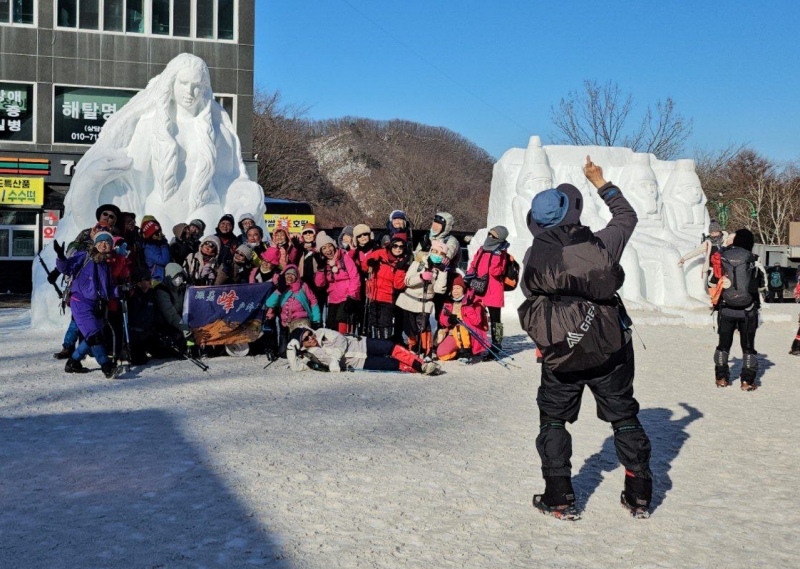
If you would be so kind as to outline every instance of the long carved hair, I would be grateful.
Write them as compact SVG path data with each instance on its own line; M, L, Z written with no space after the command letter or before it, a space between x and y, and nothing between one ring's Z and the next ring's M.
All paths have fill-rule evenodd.
M194 134L192 138L196 145L195 170L187 173L191 178L190 208L196 209L211 200L213 189L211 185L216 157L216 135L213 124L212 113L214 106L218 104L213 99L208 68L203 60L191 54L183 53L172 59L163 72L149 81L146 88L135 96L118 112L112 118L103 129L96 147L127 148L131 142L136 126L143 115L154 109L155 117L153 124L155 141L151 153L151 164L154 174L155 190L160 192L162 201L168 200L178 189L177 171L178 151L176 137L176 104L173 93L175 80L179 72L185 69L198 69L203 79L201 96L205 103L202 109L193 119Z

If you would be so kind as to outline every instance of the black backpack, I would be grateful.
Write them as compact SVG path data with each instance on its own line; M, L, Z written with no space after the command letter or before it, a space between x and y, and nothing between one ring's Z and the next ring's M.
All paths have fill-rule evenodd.
M722 250L720 254L722 270L722 274L731 281L731 287L722 290L721 299L726 307L738 309L744 309L749 307L754 303L757 292L757 287L755 281L757 269L755 263L757 257L747 250L739 247L730 247Z
M525 256L523 281L527 299L518 309L521 324L539 348L545 363L551 370L559 372L576 372L600 366L625 346L625 330L630 324L620 298L616 293L624 281L624 271L612 258L601 242L585 227L579 226L571 229L559 228L545 232L537 237Z

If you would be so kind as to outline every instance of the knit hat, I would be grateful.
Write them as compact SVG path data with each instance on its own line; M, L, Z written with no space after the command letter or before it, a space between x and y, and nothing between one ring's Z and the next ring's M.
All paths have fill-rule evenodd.
M194 219L189 222L189 224L198 228L201 234L205 231L206 225L202 220L198 219Z
M531 205L531 216L533 221L542 228L548 228L556 226L563 220L567 212L569 205L569 200L566 194L555 189L550 189L537 194L533 199Z
M290 334L290 340L296 340L300 343L302 348L302 338L307 332L311 332L313 335L313 329L303 326L299 326L293 330Z
M407 218L405 212L401 210L395 210L393 211L392 211L389 217L389 221L393 221L395 219L400 219L407 220Z
M286 266L282 273L285 277L288 274L292 273L296 276L294 277L299 277L299 274L298 269L296 265L291 264Z
M710 221L709 230L709 234L712 233L717 232L722 233L723 230L719 222L715 220Z
M94 238L94 244L96 245L103 241L106 241L113 246L113 235L106 231L99 231Z
M248 260L252 258L252 250L248 245L244 244L242 244L236 249L236 253L238 253L243 256Z
M181 239L183 232L188 226L187 224L183 223L178 223L180 224L176 224L173 228L173 234L176 239Z
M235 226L235 221L232 215L230 214L224 214L220 219L218 223L217 228L219 228L219 226L223 221L227 221L230 222L231 226Z
M260 254L260 258L267 261L273 265L278 265L280 261L280 255L276 247L269 247L264 251Z
M733 246L740 247L749 251L752 251L755 241L753 233L747 229L742 228L736 231L735 235L733 239Z
M390 246L397 242L403 243L401 244L406 245L408 240L405 233L400 232L400 233L393 234L388 242Z
M183 269L180 264L174 263L168 263L165 268L165 275L166 279L171 279L178 275L183 274Z
M145 215L144 217L143 215L142 222L143 224L148 221L152 221L156 220L155 216L151 215Z
M162 229L159 224L154 218L143 223L141 228L143 237L146 239L148 239L156 233Z
M317 226L314 224L309 222L304 225L302 229L302 233L304 233L308 231L313 231L315 235L318 231Z
M466 289L465 283L463 278L459 273L454 279L451 285L451 289L456 286L460 286L464 292Z
M215 246L218 253L221 249L221 243L218 237L214 235L209 235L211 236L206 236L202 238L201 243L201 248L204 243L209 242Z
M101 214L105 211L110 211L114 213L118 221L121 215L120 209L116 205L110 204L104 204L99 206L96 210L96 220L100 220Z
M365 224L357 224L353 229L353 235L356 239L360 236L365 234L370 235L371 231L370 227Z
M439 251L446 255L448 250L445 242L437 239L433 239L431 243L430 251L438 250Z
M316 249L321 252L322 247L328 244L332 244L335 248L337 245L333 239L327 235L325 231L321 231L317 233L315 241Z

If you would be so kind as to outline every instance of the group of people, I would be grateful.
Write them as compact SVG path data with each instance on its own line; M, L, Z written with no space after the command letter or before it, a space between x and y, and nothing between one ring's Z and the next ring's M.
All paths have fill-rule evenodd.
M396 347L415 355L418 365L402 361L401 369L438 373L436 361L458 358L469 364L494 358L502 343L503 330L500 313L504 303L504 280L509 258L506 228L493 227L466 272L458 270L463 249L453 233L454 217L446 212L436 212L423 238L414 244L411 224L403 210L390 213L385 228L376 232L364 223L346 227L335 238L308 222L297 236L280 226L265 234L253 215L244 214L236 221L230 214L222 215L212 233L199 218L175 225L169 241L157 219L145 215L138 224L134 213L122 212L112 203L96 208L96 224L82 231L69 246L56 242L57 269L48 276L53 285L63 273L64 301L71 307L72 319L57 358L66 360L66 373L85 373L81 360L91 351L108 378L121 372L114 360L123 359L138 365L150 358L179 353L194 341L183 316L185 291L188 286L219 286L227 284L272 283L275 289L267 296L264 308L263 340L257 344L276 357L287 357L293 369L305 369L313 351L305 348L299 330L309 330L321 346L346 343L340 336L369 341L349 351L380 354L398 362ZM386 364L368 358L354 358L355 366L369 369Z

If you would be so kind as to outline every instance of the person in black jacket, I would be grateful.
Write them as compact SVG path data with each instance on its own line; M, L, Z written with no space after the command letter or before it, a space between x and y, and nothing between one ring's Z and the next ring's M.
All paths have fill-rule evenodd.
M540 431L535 443L542 462L545 492L534 496L534 507L560 519L578 519L571 479L571 437L565 425L577 421L584 386L590 387L596 401L598 418L612 424L617 455L626 470L621 502L636 518L648 517L652 491L652 476L650 466L651 444L638 418L639 405L633 395L634 361L630 330L623 326L624 310L615 293L621 286L625 275L618 263L638 221L635 212L618 187L604 180L602 170L587 157L584 172L612 213L612 218L604 229L594 233L579 222L584 200L579 190L569 183L536 195L528 216L528 226L535 239L525 257L522 287L529 302L549 308L533 321L523 323L542 351L544 358L537 398L540 415ZM576 308L584 311L585 319L577 319L574 330L564 331L565 341L558 345L547 345L565 322L554 318L542 325L543 314L573 314ZM601 318L607 327L600 328ZM540 332L546 325L547 334Z
M735 331L739 332L743 356L741 376L741 390L753 392L756 388L756 378L758 370L758 359L755 347L755 337L758 324L760 305L759 289L765 286L765 277L759 265L757 256L752 253L755 239L753 233L746 229L740 229L735 233L732 245L720 251L722 270L722 291L718 303L715 307L718 311L718 330L719 340L714 356L716 383L717 387L727 387L730 382L730 372L728 359ZM719 280L712 277L711 282L716 284Z

